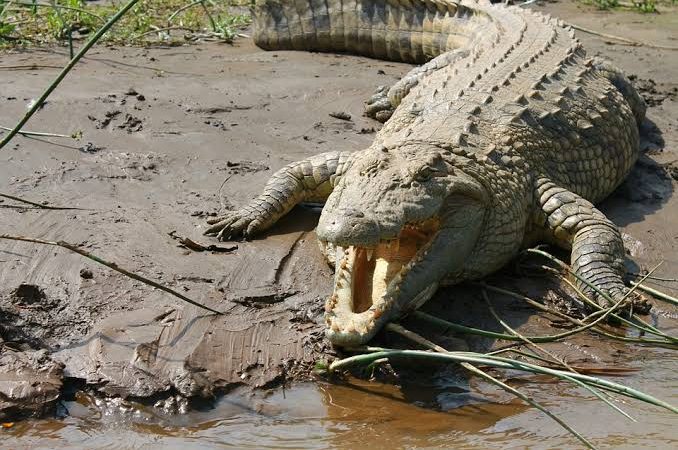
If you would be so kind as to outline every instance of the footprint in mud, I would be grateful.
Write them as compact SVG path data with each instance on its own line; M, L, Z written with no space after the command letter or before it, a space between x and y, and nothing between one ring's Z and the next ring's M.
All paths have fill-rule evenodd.
M140 110L139 105L143 105L147 98L133 88L129 88L121 97L116 94L109 94L104 97L98 97L97 99L104 103L117 103L118 106L125 107L121 109L112 109L104 113L104 118L98 118L92 115L87 115L88 119L95 123L96 129L103 129L107 128L113 123L122 118L122 122L117 124L115 128L124 130L131 134L143 130L143 120L123 110L127 108L128 99L136 100L136 104L131 107L135 110Z
M133 116L129 114L125 114L125 119L123 123L117 126L117 128L125 130L129 133L140 132L143 128L143 124L142 120L137 117Z
M115 128L125 130L129 133L137 132L143 130L143 120L128 113L125 113L123 122L115 126ZM98 119L92 115L88 115L89 120L95 122L95 127L98 129L105 129L120 116L122 115L122 111L118 110L112 110L107 112L106 112L103 119Z
M117 116L121 114L121 110L112 110L107 112L106 112L103 119L98 119L94 116L88 115L88 119L95 123L95 127L98 129L103 129L107 127Z
M123 152L121 153L113 153L97 154L93 159L97 167L95 171L98 177L116 179L131 179L139 181L150 181L153 175L158 174L160 166L165 163L165 159L164 155L153 153L131 153Z
M643 79L639 78L635 75L630 75L629 77L634 87L645 101L648 107L653 107L661 105L666 99L675 100L678 96L678 87L675 86L671 88L663 88L656 83L653 79Z

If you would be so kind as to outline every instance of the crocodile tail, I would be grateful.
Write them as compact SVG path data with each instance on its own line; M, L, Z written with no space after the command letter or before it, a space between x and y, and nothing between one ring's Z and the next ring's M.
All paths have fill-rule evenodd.
M468 5L445 0L258 0L254 7L254 38L256 45L267 50L294 50L332 52L344 52L381 59L413 63L423 63L445 52L468 45L484 27L490 19L488 15Z

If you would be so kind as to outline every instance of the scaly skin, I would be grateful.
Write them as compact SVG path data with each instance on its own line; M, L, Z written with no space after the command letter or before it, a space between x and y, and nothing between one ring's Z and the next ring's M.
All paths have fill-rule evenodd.
M523 246L545 240L572 250L572 266L578 274L617 301L627 292L622 281L624 249L618 228L592 205L606 197L621 183L638 157L639 145L638 123L644 118L645 105L620 71L600 61L588 59L574 32L555 19L525 9L468 1L459 3L412 0L265 0L256 7L255 42L263 48L350 52L373 57L423 64L390 89L382 87L368 103L367 113L386 122L368 149L351 154L332 152L288 166L274 175L257 201L213 225L207 232L225 238L243 234L248 237L267 228L299 201L328 196L316 233L325 251L336 254L335 292L326 304L327 336L336 345L359 345L369 340L383 324L413 310L432 296L439 284L481 278L505 265ZM581 281L578 287L602 303L602 299Z

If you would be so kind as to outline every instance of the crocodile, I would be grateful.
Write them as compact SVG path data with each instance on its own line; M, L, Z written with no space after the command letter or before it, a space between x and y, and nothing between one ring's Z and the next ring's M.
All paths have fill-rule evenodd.
M619 229L593 205L607 197L624 179L639 156L639 125L645 116L645 104L623 73L604 60L589 57L571 27L562 21L527 8L467 0L259 0L254 9L254 42L263 49L345 52L374 58L420 64L392 87L381 87L367 103L366 113L384 123L369 148L355 152L338 149L287 165L273 175L259 197L240 209L211 220L205 233L221 240L253 236L266 230L300 202L325 201L316 231L322 250L335 267L334 290L325 305L326 336L336 346L355 346L369 341L382 326L417 309L442 285L480 279L498 270L527 246L545 241L571 251L571 265L581 291L602 305L623 300L629 292L623 282L625 250Z

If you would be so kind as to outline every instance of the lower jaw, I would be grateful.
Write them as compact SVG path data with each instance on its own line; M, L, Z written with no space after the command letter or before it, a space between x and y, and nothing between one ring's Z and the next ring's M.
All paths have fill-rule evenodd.
M399 242L385 261L377 262L380 256L379 247L371 257L366 256L367 249L352 247L337 250L343 252L337 260L336 270L335 291L326 304L327 337L335 345L347 347L361 345L370 340L386 323L397 318L403 314L398 301L402 284L413 263L421 262L426 254L426 250L434 239L435 233L423 242L409 243L410 249L398 247ZM437 288L436 282L407 301L407 311L416 309L432 296ZM365 289L368 293L357 291L356 287ZM380 295L374 295L374 289L379 289ZM374 274L383 275L382 280ZM373 256L377 258L370 263ZM385 255L382 248L381 256Z
M328 327L326 330L326 336L333 345L341 347L356 347L365 344L371 340L387 323L419 308L434 295L440 283L435 282L428 286L408 302L408 306L406 311L396 306L395 302L387 309L376 318L368 311L361 313L352 313L348 312L339 315L329 312L325 315L327 320L335 320L339 319L344 324L351 322L365 323L366 320L368 325L364 327L357 326L345 328L332 328L332 322L328 322Z
M325 318L327 326L327 336L334 344L344 346L361 344L372 338L386 318L386 313L392 312L393 302L390 295L386 290L377 298L370 297L368 302L362 292L356 296L356 286L363 288L364 275L360 272L363 268L361 264L366 258L365 249L353 247L337 250L342 254L337 258L334 293L327 301L325 308ZM373 276L373 270L368 275Z
M329 328L327 329L325 334L328 340L335 346L347 348L356 347L363 345L370 341L381 328L381 324L380 326L376 326L363 333L349 333L341 331L335 331Z

